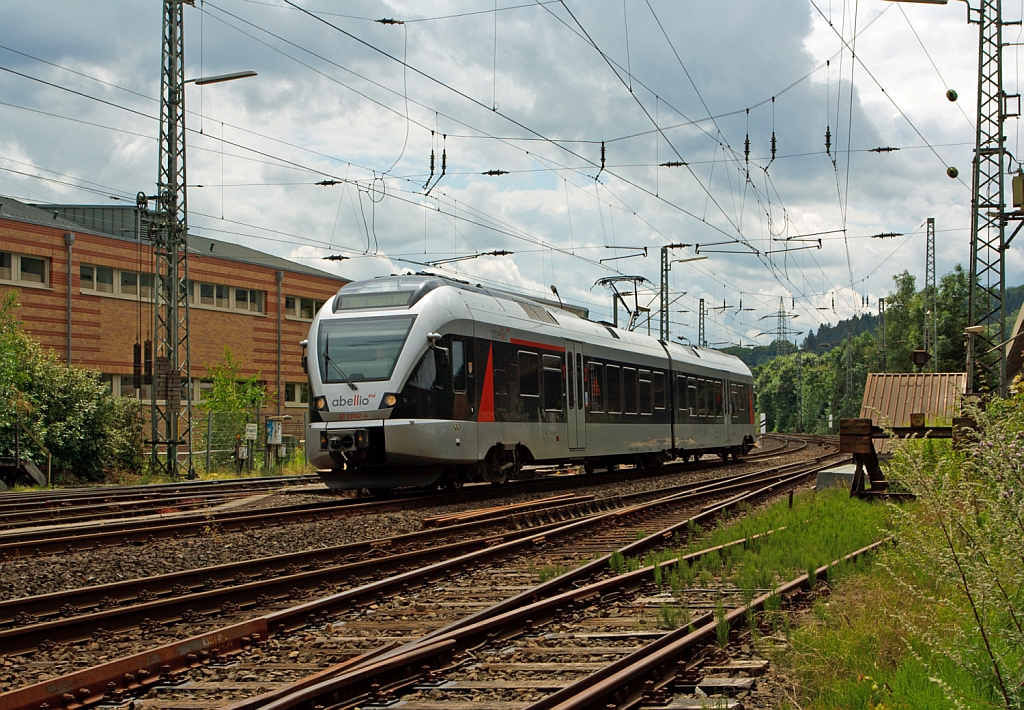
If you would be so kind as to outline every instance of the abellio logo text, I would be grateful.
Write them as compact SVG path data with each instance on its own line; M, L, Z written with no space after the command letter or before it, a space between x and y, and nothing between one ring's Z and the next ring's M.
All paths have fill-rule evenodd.
M371 400L367 397L359 395L354 395L349 398L341 397L332 401L332 406L337 407L362 406L368 406Z

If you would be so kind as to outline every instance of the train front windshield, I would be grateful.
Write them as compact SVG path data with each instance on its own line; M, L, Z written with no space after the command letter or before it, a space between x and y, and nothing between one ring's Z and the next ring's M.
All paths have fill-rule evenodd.
M318 358L322 382L327 383L389 380L393 371L395 364L409 333L414 317L410 316L385 318L359 318L321 321L318 337Z

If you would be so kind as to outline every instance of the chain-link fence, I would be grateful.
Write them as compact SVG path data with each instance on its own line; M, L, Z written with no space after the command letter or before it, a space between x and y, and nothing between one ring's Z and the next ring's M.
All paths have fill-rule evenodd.
M248 472L269 473L281 472L286 469L301 468L305 463L304 441L308 411L304 410L301 416L280 416L272 413L203 412L195 409L191 422L192 460L195 472L199 474L208 473Z

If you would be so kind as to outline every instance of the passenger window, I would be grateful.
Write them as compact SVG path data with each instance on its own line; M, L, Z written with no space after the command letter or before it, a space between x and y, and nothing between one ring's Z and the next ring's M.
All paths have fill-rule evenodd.
M619 367L612 365L606 365L606 380L607 390L606 405L608 413L621 413L621 376Z
M507 412L509 408L508 379L506 370L502 369L494 369L493 374L494 402L495 411Z
M696 417L698 414L698 392L697 379L694 377L687 377L687 405L690 417Z
M544 355L543 360L544 408L548 411L563 411L562 393L563 389L562 360L559 356Z
M639 400L639 413L648 415L652 413L652 390L651 373L647 370L640 370L638 374L639 388L638 392Z
M465 344L463 340L452 339L452 357L453 389L455 393L465 393L467 390L467 375L465 353Z
M540 397L540 375L539 354L530 352L519 351L518 356L519 378L519 390L520 396Z
M661 372L655 372L652 374L653 392L653 404L655 410L666 409L666 397L667 393L666 388L666 380L665 373Z
M577 400L579 403L579 408L583 410L585 401L584 394L584 375L582 354L578 353L576 356L576 366Z
M622 372L623 388L623 412L630 414L637 414L637 374L635 368L623 368Z
M604 366L600 363L588 362L589 369L590 391L590 408L591 412L600 413L604 411Z
M574 384L575 380L575 359L571 353L567 353L566 364L567 370L566 379L567 385L566 389L567 401L567 405L570 410L575 409L575 388Z

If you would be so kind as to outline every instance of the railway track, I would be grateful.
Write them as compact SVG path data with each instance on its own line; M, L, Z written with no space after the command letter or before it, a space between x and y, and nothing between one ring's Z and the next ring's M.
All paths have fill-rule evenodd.
M71 525L52 525L30 529L0 530L0 560L104 548L116 545L143 545L162 539L192 536L206 532L214 525L221 532L234 532L287 524L336 519L350 516L429 507L467 501L479 501L519 494L537 494L569 490L584 485L600 485L628 478L667 476L685 471L699 471L728 466L727 462L718 460L702 460L689 463L671 463L656 469L639 470L629 469L582 476L564 475L515 482L501 487L489 485L468 487L457 493L428 495L408 494L382 499L339 499L333 496L329 500L275 507L263 510L208 510L144 520L120 520L104 521L93 526ZM798 452L807 447L809 439L775 436L780 445L744 457L743 461L755 461Z
M636 541L637 534L685 535L691 520L711 519L720 512L804 479L814 467L775 471L698 485L678 486L652 500L586 501L592 510L573 516L564 502L458 523L449 527L429 528L402 541L363 547L362 560L334 560L317 570L313 552L305 558L278 556L275 569L304 566L281 576L272 569L265 586L244 580L222 590L203 583L204 590L188 598L140 599L139 585L122 587L122 600L135 593L135 607L102 610L88 622L81 615L0 631L0 647L35 644L66 627L66 639L82 638L91 627L108 656L130 646L169 640L164 624L180 636L182 628L207 637L193 643L193 657L178 658L170 647L150 652L146 658L171 661L153 667L123 671L139 662L123 659L115 670L108 665L64 679L79 691L57 700L68 706L93 703L97 690L110 683L108 700L136 684L142 687L161 686L156 695L169 700L171 674L191 665L204 666L201 675L217 674L217 658L246 646L247 654L261 657L280 649L286 655L266 662L277 686L305 676L320 665L328 665L402 639L430 638L430 633L466 618L467 610L482 609L492 614L520 591L543 596L554 592L551 582L535 587L536 578L574 568L556 579L570 584L607 567L606 553L625 545L658 544L648 539ZM158 608L163 603L164 622L149 617L142 630L120 643L113 620L119 615L125 625ZM31 658L34 668L60 667L58 659L72 647L46 642ZM236 663L218 683L235 683L234 691L252 693L266 678L250 679ZM0 697L9 707L32 707L31 686ZM235 619L254 596L258 601L247 611L263 613L225 628L223 616ZM322 598L296 604L314 584ZM75 651L77 662L87 663L97 655ZM218 604L216 610L206 613L189 607ZM422 600L424 584L432 585L429 604ZM22 612L40 615L50 614L57 599L52 597L48 611ZM14 605L8 605L3 619L10 619ZM412 545L433 545L424 550L409 550ZM111 627L97 632L97 620ZM190 578L194 587L202 571ZM227 576L238 568L218 571ZM307 587L295 586L300 576ZM597 556L600 560L579 566ZM373 580L388 571L394 574Z

